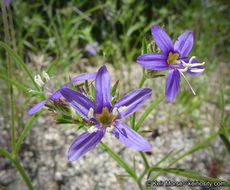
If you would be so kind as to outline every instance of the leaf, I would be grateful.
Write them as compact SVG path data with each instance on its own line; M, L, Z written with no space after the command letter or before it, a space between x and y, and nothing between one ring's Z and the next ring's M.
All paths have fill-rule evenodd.
M104 143L100 142L99 145L102 149L108 153L120 166L126 170L126 172L130 174L130 176L131 176L135 179L137 178L135 173L125 162L125 161L114 152L106 145Z
M69 80L70 86L72 90L76 90L74 85L70 76L69 75Z
M144 122L147 117L157 105L161 103L164 99L166 97L162 96L164 97L160 97L150 105L147 109L143 114L139 120L134 128L136 132L140 127L143 122Z
M118 79L112 88L111 92L111 96L114 97L116 93L117 88L119 83L119 81Z
M147 43L146 38L143 38L142 43L142 55L145 54L149 53L147 51Z
M1 46L7 50L16 60L22 67L28 75L33 83L36 89L39 90L39 88L34 79L32 75L27 67L23 61L10 47L4 43L0 41L0 46Z

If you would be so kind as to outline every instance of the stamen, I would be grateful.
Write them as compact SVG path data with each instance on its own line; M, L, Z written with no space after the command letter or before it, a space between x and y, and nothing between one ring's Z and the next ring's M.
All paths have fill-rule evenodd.
M177 69L180 70L182 72L186 72L188 69L188 67L183 68L185 69Z
M126 106L122 106L120 107L119 107L118 111L121 112L126 111L128 107Z
M46 80L47 81L51 80L50 79L49 75L44 71L42 72L44 77Z
M192 70L191 68L191 72L197 73L202 72L206 69L193 68Z
M113 115L118 115L118 109L119 108L115 107L112 112Z
M111 133L114 128L114 126L112 124L111 126L106 128L106 132Z
M192 57L191 57L188 63L187 63L182 60L181 59L182 65L186 68L182 69L179 69L180 72L185 72L189 69L187 68L191 68L191 72L197 73L202 72L205 70L202 68L203 69L199 68L193 68L198 66L202 66L206 63L205 62L199 63L192 63L192 62L195 58L195 56L194 56Z
M98 131L98 130L99 129L94 126L91 127L87 130L90 134Z
M40 76L41 75L35 75L34 79L37 84L41 87L45 84L42 80Z
M89 109L88 116L89 120L90 119L94 117L94 111L92 107Z
M187 79L184 75L183 72L182 73L179 69L180 74L182 75L189 86L194 95L196 95L196 94L192 87Z
M38 91L30 89L29 88L29 92L32 93L40 93L41 94L45 92L42 92Z

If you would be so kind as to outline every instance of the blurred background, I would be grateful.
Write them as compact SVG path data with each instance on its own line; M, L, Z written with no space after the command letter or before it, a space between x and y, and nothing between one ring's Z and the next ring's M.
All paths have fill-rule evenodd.
M93 1L81 0L64 1L58 0L44 0L16 1L12 0L7 6L8 13L11 30L10 38L11 46L14 50L23 60L33 75L41 74L44 69L50 75L52 84L57 88L68 81L69 76L74 77L81 73L97 71L101 65L106 64L111 75L112 84L120 79L119 90L120 94L125 94L131 90L136 89L141 78L142 68L135 60L141 53L142 38L145 38L150 44L153 40L151 33L151 24L161 25L174 41L182 33L187 30L192 30L196 38L190 56L196 56L200 62L206 61L206 71L200 76L187 76L198 96L193 96L185 81L183 81L178 95L175 101L170 104L166 100L159 105L146 120L141 129L153 131L143 135L153 144L153 151L146 153L152 165L158 161L170 151L185 151L209 135L212 131L217 131L220 124L221 110L220 95L224 95L225 105L224 110L226 114L230 114L230 62L230 0L145 0L141 1L133 0L97 0ZM66 155L70 144L81 132L73 125L57 125L49 112L45 112L34 124L24 142L19 155L23 166L32 180L36 189L91 189L95 188L104 189L122 189L123 185L128 189L136 189L134 182L130 179L118 177L125 172L105 153L98 147L77 161L72 163L68 162ZM196 170L207 176L216 177L222 176L229 180L229 155L220 139L216 138L211 142L210 147L187 157L177 165L178 167ZM0 146L10 151L10 118L8 86L4 81L0 79ZM16 121L17 137L21 133L30 117L27 113L30 104L35 104L39 102L38 98L14 88L14 96L16 103ZM15 174L16 170L7 159L0 156L0 185L10 189L27 189L20 176ZM104 142L131 164L134 156L138 162L137 170L141 172L143 163L136 152L125 147L114 139L106 138ZM145 83L144 87L152 88L154 92L152 97L142 108L137 115L137 119L148 105L159 97L164 95L166 76L155 79L150 79ZM16 61L12 59L14 80L32 89L32 83ZM6 74L7 62L6 51L1 47L0 52L0 74ZM4 42L4 33L3 20L1 16L0 40ZM163 178L171 179L175 178L166 173Z

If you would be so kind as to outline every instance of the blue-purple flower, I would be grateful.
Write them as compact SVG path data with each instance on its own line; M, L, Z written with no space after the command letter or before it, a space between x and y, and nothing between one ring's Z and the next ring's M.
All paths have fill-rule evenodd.
M143 104L152 94L152 90L148 88L143 88L135 90L129 93L116 102L114 105L112 105L110 91L111 90L110 83L110 76L107 70L106 66L102 66L97 73L95 81L95 96L96 104L88 98L82 94L76 91L66 88L62 88L60 91L63 96L69 103L84 119L89 121L93 123L93 126L91 127L85 132L75 139L70 148L68 154L68 159L71 161L77 160L81 156L88 152L96 146L104 136L106 132L110 132L121 142L126 145L139 151L144 151L152 149L151 144L124 123L118 120L124 118L137 111Z
M64 88L66 88L71 85L70 84L69 82L65 84L59 89L57 90L55 90L55 89L50 82L50 78L47 73L43 71L43 75L46 80L46 83L42 81L42 80L40 76L41 75L37 75L33 78L35 78L35 82L41 87L44 88L45 92L49 94L50 96L46 99L39 103L33 107L28 111L29 114L33 114L39 111L45 104L47 102L51 100L56 100L62 97L61 92L60 94L60 89ZM72 79L73 84L74 83L80 81L88 80L96 77L96 73L86 73L81 75L80 75ZM33 91L32 89L31 91Z
M86 48L88 52L94 56L96 55L98 48L98 42L96 41L92 44L94 45L88 44L87 44Z
M3 1L7 4L10 4L11 2L11 0L5 0Z
M184 76L183 71L193 75L197 75L201 74L204 70L204 63L199 63L195 58L195 56L191 57L187 57L193 46L194 37L192 31L187 31L180 35L176 41L174 46L172 41L168 35L160 26L156 25L152 25L152 29L151 29L153 37L156 43L162 52L163 53L150 53L142 55L137 58L137 62L141 64L144 67L151 70L162 70L169 69L168 77L167 77L165 93L167 99L170 103L176 98L180 85L180 75L182 75L188 84L195 96L195 93L188 81L186 77Z

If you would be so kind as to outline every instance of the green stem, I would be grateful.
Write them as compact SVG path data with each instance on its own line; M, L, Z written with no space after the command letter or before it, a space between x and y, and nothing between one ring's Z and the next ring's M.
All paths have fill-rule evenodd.
M34 189L30 181L30 180L26 174L24 170L17 159L14 159L10 153L1 148L0 149L0 154L1 154L8 158L17 168L23 178L29 189L29 190L33 190Z
M27 93L30 91L25 87L19 83L16 82L3 75L0 74L0 79L2 79L9 83L10 84L15 86Z
M9 85L10 101L11 119L11 132L12 150L13 154L15 151L15 125L14 102L13 91L13 87L10 83ZM6 44L10 45L9 38L9 27L8 25L7 14L4 0L1 0L2 13L4 26L5 40ZM10 56L9 52L7 53L8 65L7 69L8 73L8 78L11 79L12 77L12 72Z
M200 143L199 143L190 150L187 152L186 152L180 156L168 165L166 168L169 168L180 160L187 156L188 155L198 150L211 140L216 137L219 133L219 131L215 133L211 135L211 136ZM162 171L160 172L151 179L153 181L157 179L157 177L158 177L164 173L164 171Z
M126 170L126 172L128 172L131 177L137 182L138 186L141 189L139 190L143 190L143 186L141 184L141 179L140 179L137 177L135 172L127 165L123 159L114 152L106 145L104 143L100 142L99 145L102 149L106 151L118 164Z
M143 190L143 185L142 187L141 181L137 180L137 183L140 190Z
M144 162L146 168L149 169L149 165L146 157L144 153L139 151L140 154Z
M19 136L19 140L17 142L15 152L15 156L17 157L19 149L23 140L28 132L32 124L41 113L43 113L44 109L41 110L32 116L32 117L27 124L20 137Z

